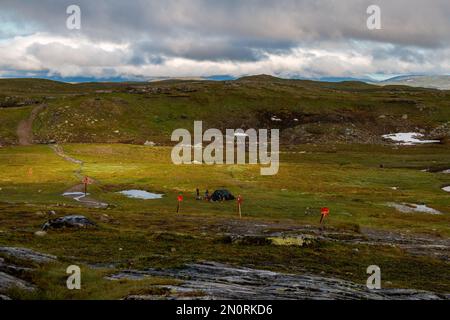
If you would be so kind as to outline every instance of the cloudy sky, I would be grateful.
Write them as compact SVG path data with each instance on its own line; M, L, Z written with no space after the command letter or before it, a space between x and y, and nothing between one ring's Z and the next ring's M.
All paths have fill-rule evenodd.
M79 0L0 0L0 77L23 76L58 77L120 78L182 77L224 75L238 76L263 73L286 77L320 78L325 77L385 77L402 74L450 74L450 0L440 0L267 0ZM74 4L81 8L81 30L70 30L66 27L67 7ZM366 22L368 18L367 9L373 3L381 8L381 30L368 30Z

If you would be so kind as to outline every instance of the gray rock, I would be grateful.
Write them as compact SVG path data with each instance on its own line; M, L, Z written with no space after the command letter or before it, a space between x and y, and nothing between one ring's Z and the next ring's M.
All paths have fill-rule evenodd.
M0 293L0 301L3 301L12 300L12 299L5 295L1 295Z
M0 292L13 288L19 288L17 289L32 291L36 289L33 285L23 280L16 277L3 272L0 272Z
M14 264L12 264L6 263L4 259L2 258L0 258L0 272L4 272L10 274L20 274L20 273L32 271L32 269L30 268L18 266Z
M16 259L35 262L36 263L49 263L54 261L57 259L56 256L40 253L27 248L5 247L0 247L0 253L5 255L10 256Z
M7 259L0 257L0 292L3 292L12 288L17 288L21 290L34 290L37 288L25 280L21 279L24 275L34 271L35 270L27 266L22 266L20 262L30 262L40 264L49 263L54 261L58 258L52 255L37 252L33 250L25 248L7 247L0 247L0 255L10 258L15 262L11 263ZM0 295L0 300L6 300L10 297Z
M129 270L108 277L109 280L131 279L136 280L143 279L148 276L165 277L172 277L183 281L180 285L162 286L174 294L165 298L170 299L176 298L181 293L185 297L197 292L203 292L203 298L233 300L247 299L252 300L274 300L278 299L311 300L408 300L433 300L446 299L447 297L424 291L408 289L369 290L365 286L348 281L334 278L306 274L300 275L286 274L262 270L231 266L213 262L206 262L188 265L183 269L170 269L164 270L148 269L143 271ZM138 299L146 299L143 295Z
M43 225L41 229L45 231L49 229L72 228L87 228L94 227L97 225L96 224L85 217L76 215L71 215L50 220Z

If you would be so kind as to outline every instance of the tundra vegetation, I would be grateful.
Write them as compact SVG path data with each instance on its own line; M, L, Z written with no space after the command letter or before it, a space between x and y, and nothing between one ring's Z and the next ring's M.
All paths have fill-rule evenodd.
M445 294L450 292L448 245L450 234L450 197L443 189L450 184L450 150L449 146L450 92L399 86L378 87L360 83L321 83L278 79L261 76L225 82L191 81L167 81L151 83L87 84L74 85L42 80L0 80L0 145L0 247L21 247L56 256L58 260L45 264L23 261L0 252L0 262L29 267L34 271L14 271L14 275L34 285L36 290L9 288L1 293L16 299L117 299L135 295L167 296L180 279L150 276L138 281L131 279L109 280L108 276L125 269L176 268L203 261L295 274L312 274L366 284L366 268L372 264L381 267L383 287L421 289ZM280 129L280 163L277 176L260 175L260 165L173 165L171 134L177 127L192 131L195 120L202 120L205 128ZM196 188L212 190L224 188L244 198L241 221L234 202L212 203L196 200ZM95 223L95 227L51 229L36 234L49 219L80 214ZM440 140L439 144L400 146L383 139L382 135L397 132L421 132L429 139ZM108 204L107 209L62 196L67 190L76 192L83 175L95 180L89 187L89 200ZM37 106L43 106L35 116L28 136L34 145L20 146L17 130ZM82 290L67 290L66 267L79 264L82 274ZM425 205L440 213L400 212L391 203ZM165 196L156 199L144 200L123 196L123 190L141 190ZM320 227L320 207L330 207L330 215ZM181 214L176 213L177 197L184 194ZM189 293L201 297L203 292Z

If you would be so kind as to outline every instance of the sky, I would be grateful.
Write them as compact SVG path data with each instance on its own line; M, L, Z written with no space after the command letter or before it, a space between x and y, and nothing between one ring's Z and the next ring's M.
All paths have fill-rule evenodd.
M236 77L257 74L267 74L288 78L310 78L343 77L384 79L396 75L411 74L450 75L450 0L444 0L270 0L94 0L0 0L0 77L42 77L63 79L74 78L101 79L149 79L157 77L207 77L221 75ZM81 11L81 29L68 30L66 22L71 15L65 12L70 5L78 5ZM371 4L380 7L381 29L370 30L367 26L367 9Z

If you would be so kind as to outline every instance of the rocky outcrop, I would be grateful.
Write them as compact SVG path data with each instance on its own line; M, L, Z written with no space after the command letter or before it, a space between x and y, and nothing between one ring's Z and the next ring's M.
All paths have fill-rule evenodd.
M0 247L0 254L1 254L17 259L25 261L29 261L40 264L53 262L57 259L55 256L47 254L40 253L30 249L25 248L7 247Z
M195 299L197 294L200 299L263 300L294 299L299 300L307 299L316 300L386 300L433 300L448 299L448 297L430 292L408 289L392 289L370 290L359 284L334 278L306 274L302 275L286 274L269 271L238 267L212 262L197 263L188 265L183 269L169 269L165 270L149 269L143 271L129 270L107 277L111 280L129 279L136 280L142 279L147 276L170 277L178 279L182 281L180 285L162 286L169 290L170 294L163 297L169 299L175 299L180 296ZM128 297L126 299L156 299L161 297L140 295Z
M31 291L37 289L33 285L21 279L6 273L2 272L0 272L0 292L13 288L17 288L23 290L27 290Z
M6 258L0 257L0 293L4 292L12 288L17 288L21 290L25 290L32 291L36 289L34 285L23 279L23 276L28 274L34 270L34 269L28 266L31 264L44 264L53 262L57 259L55 256L37 252L33 250L25 248L9 247L0 247L0 255ZM0 300L9 300L9 297L0 294ZM21 263L26 263L26 266L22 266ZM10 262L11 260L15 262Z

